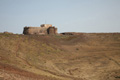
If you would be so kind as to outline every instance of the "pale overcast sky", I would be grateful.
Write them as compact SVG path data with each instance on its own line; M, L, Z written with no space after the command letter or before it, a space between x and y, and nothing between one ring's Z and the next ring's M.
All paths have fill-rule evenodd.
M0 32L7 31L21 34L23 31L24 26L40 26L40 24L44 24L46 20L47 25L48 24L52 24L57 27L58 27L58 32L120 32L120 0L0 0Z

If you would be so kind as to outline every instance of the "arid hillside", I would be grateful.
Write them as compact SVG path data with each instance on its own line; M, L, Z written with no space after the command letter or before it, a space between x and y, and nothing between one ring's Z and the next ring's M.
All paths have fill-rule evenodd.
M36 35L26 35L10 34L0 33L0 80L120 80L120 33L81 33L78 35L42 35L44 36Z

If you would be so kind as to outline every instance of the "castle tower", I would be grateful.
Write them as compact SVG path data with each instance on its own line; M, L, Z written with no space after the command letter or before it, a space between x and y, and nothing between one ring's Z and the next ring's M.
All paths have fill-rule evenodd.
M55 34L55 27L49 27L48 30L48 34L52 35Z

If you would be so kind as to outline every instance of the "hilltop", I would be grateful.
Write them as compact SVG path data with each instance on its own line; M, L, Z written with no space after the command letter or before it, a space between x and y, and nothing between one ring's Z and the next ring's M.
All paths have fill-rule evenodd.
M28 35L8 34L0 33L0 80L2 79L9 80L119 80L120 78L120 33L80 33L77 35Z

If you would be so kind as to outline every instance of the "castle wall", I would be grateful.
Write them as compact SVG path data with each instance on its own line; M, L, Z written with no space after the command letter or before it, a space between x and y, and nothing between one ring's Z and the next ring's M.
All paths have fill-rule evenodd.
M22 33L27 34L38 34L40 32L41 28L42 27L25 27L24 30L24 32Z
M58 32L56 27L55 30L55 34L59 33Z
M27 34L47 34L47 28L43 27L25 27L24 30L24 32L22 33Z

